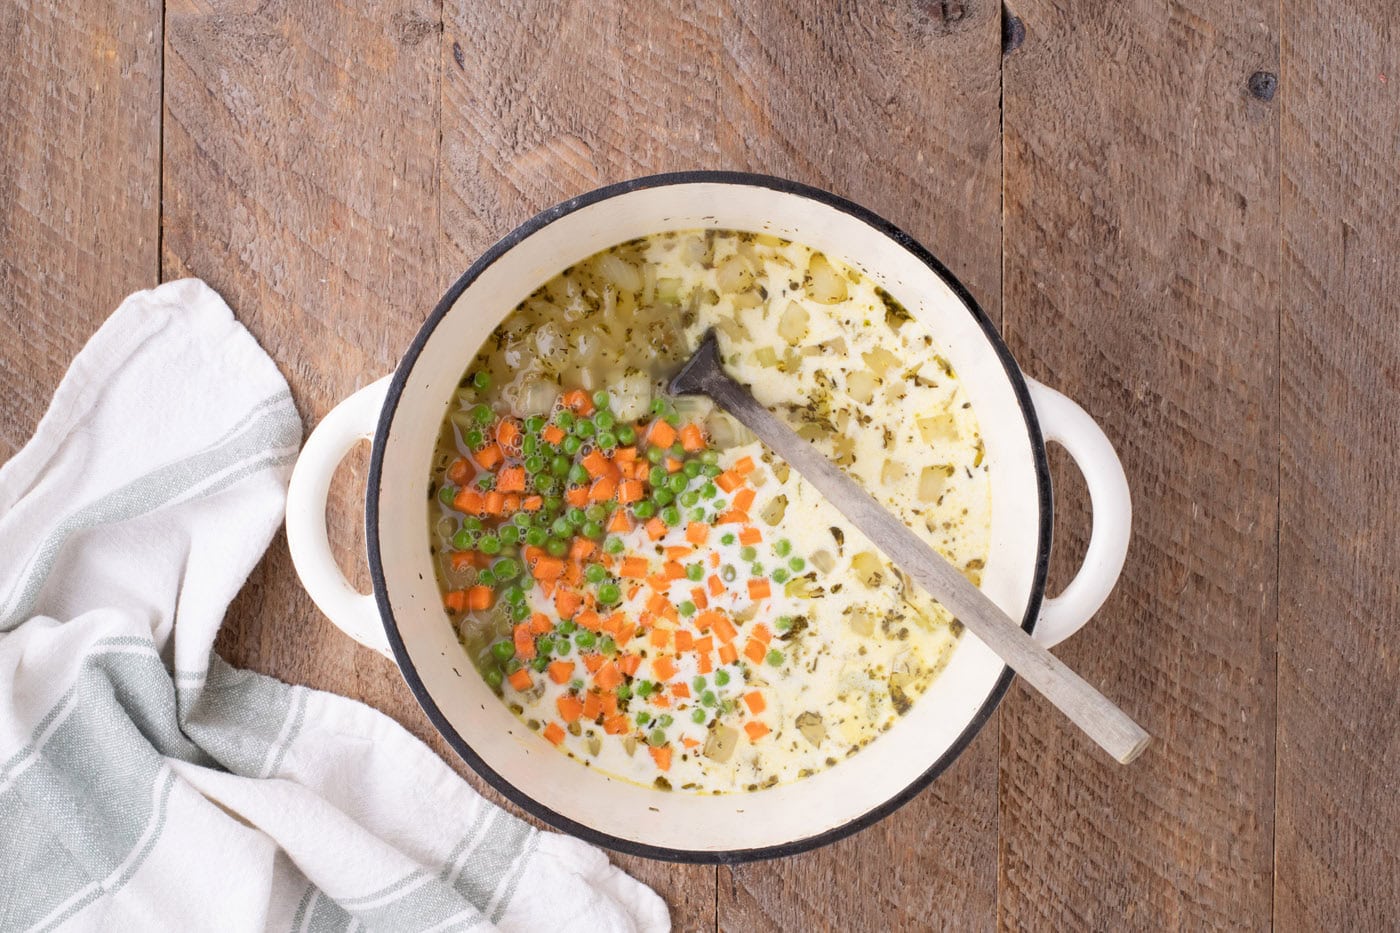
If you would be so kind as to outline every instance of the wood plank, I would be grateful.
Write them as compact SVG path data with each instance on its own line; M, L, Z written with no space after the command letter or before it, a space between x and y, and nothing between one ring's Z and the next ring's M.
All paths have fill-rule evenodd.
M1253 71L1275 68L1278 9L1266 2L1068 5L1037 0L1016 5L1027 39L1005 63L1005 321L1013 349L1027 372L1068 393L1100 421L1122 456L1134 493L1135 533L1123 579L1098 618L1057 652L1155 734L1157 741L1133 766L1120 767L1092 748L1059 716L1018 685L1002 709L1000 925L1008 928L1181 929L1268 925L1271 903L1278 394L1278 124L1274 105L1250 97L1245 85ZM1076 496L1057 502L1058 550L1082 554L1089 510L1076 480ZM1062 583L1071 564L1060 555L1054 573Z
M999 307L999 148L997 114L1000 21L991 5L978 6L959 19L962 4L916 4L912 10L873 4L836 10L796 4L752 3L659 5L622 3L489 5L449 0L444 9L443 278L450 277L499 236L543 207L605 183L654 172L696 168L738 168L784 175L833 189L879 210L936 248L995 316ZM939 915L955 927L990 927L995 905L995 731L991 727L951 773L899 814L844 846L789 861L721 870L717 922L727 928L872 924L896 927ZM618 858L620 864L655 887L670 902L677 930L716 925L714 871ZM867 846L897 866L893 871L850 872L845 862Z
M6 38L0 63L0 245L0 463L26 443L73 356L127 293L157 284L161 67L161 10L159 0L115 0L96 4L77 0L17 0L0 8L0 35Z
M1285 3L1281 74L1283 262L1278 687L1278 787L1275 922L1280 929L1392 929L1400 912L1400 709L1396 703L1400 658L1394 644L1400 597L1394 554L1400 523L1392 498L1400 483L1395 453L1400 447L1400 230L1400 187L1395 174L1400 161L1400 54L1394 45L1400 23L1393 5L1353 2L1315 3Z

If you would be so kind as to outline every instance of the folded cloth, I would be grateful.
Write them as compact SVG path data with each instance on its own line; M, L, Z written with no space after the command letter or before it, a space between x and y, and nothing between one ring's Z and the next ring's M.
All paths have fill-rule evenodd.
M0 469L0 929L351 929L666 930L668 909L652 891L611 866L602 852L573 838L537 831L482 799L425 747L387 717L353 701L231 668L213 653L213 640L225 610L282 521L286 483L302 431L284 379L219 297L200 281L186 279L129 297L75 359L30 443Z

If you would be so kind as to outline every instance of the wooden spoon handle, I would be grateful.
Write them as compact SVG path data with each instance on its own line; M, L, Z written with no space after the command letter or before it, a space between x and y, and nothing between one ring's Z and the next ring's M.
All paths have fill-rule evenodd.
M750 429L793 468L797 470L899 567L935 598L1019 674L1116 760L1125 764L1137 757L1150 742L1150 736L1119 708L1027 634L969 580L817 450L790 429L722 370L713 346L707 351L713 362L702 361L703 347L671 385L675 392L706 394Z

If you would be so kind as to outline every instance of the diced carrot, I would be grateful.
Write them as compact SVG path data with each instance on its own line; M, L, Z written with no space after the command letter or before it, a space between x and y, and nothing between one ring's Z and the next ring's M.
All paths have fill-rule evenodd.
M578 587L582 585L583 581L583 574L581 562L571 560L566 563L563 577L563 581L571 586Z
M473 455L479 465L488 470L494 469L503 459L503 454L499 446L493 443L488 445Z
M615 635L621 633L625 626L625 616L621 613L613 613L602 620L600 626L600 630Z
M642 659L640 655L633 653L626 653L621 656L618 662L619 669L625 674L629 676L634 676L638 670Z
M530 545L525 545L522 551L524 559L529 566L533 567L536 562L545 554L544 549Z
M771 731L767 725L757 721L750 721L745 723L744 729L751 741L757 741L766 735Z
M756 469L756 465L752 457L747 455L735 462L732 468L734 472L742 476L746 476Z
M694 642L694 636L689 631L683 630L677 630L674 635L675 648L677 652L682 652L691 650Z
M714 641L712 636L706 635L706 636L696 639L693 644L694 651L702 656L710 654L714 649Z
M731 523L746 524L750 521L747 513L739 510L732 509L720 515L715 524L733 524Z
M650 631L648 640L651 645L658 648L665 648L670 642L670 630L662 628L654 628Z
M633 463L633 478L639 480L645 480L649 477L650 469L649 460L639 459Z
M721 562L721 557L718 551L710 553L710 566L713 568L718 568Z
M648 746L648 750L658 769L662 771L667 771L671 768L672 753L672 749L668 746Z
M586 609L576 613L575 620L578 625L591 631L597 632L602 630L602 620L598 613L591 609Z
M737 635L737 631L730 620L723 615L719 615L719 618L713 622L712 627L715 636L723 643L727 644L733 641Z
M664 462L665 469L669 473L675 473L680 471L684 464L681 460L671 457L667 457Z
M476 490L468 488L462 488L454 498L453 507L459 511L470 514L481 514L484 510L484 497Z
M694 622L696 628L702 632L710 629L715 622L723 618L722 614L716 611L705 611L696 616Z
M601 697L597 693L590 691L584 697L582 708L582 713L583 717L589 720L596 720L603 712Z
M708 607L708 597L705 590L701 587L694 587L691 591L691 598L697 608L703 610Z
M564 684L570 680L575 666L575 662L559 660L556 659L549 664L547 670L552 681L557 684Z
M646 579L647 584L653 589L664 593L669 587L671 581L663 571L649 575Z
M601 694L601 700L604 716L608 717L616 715L619 710L619 701L615 692L605 692Z
M563 560L557 558L545 556L538 559L532 568L532 575L539 580L557 580L563 573L565 565Z
M717 597L721 595L725 590L723 582L718 575L711 575L707 580L710 594Z
M539 511L543 505L543 497L538 495L528 495L523 498L522 503L522 508L524 511L531 512Z
M747 642L744 649L744 655L757 665L762 663L767 649L763 642L751 637Z
M466 590L453 590L445 594L444 599L444 604L447 609L453 612L461 612L466 608L467 602L467 594Z
M561 588L555 595L555 607L561 619L571 619L581 606L582 600L577 592Z
M523 660L531 660L537 655L534 637L527 623L520 623L513 628L513 641L517 655Z
M582 537L576 537L572 542L569 553L570 560L580 561L585 560L589 557L596 551L597 545L592 540Z
M511 515L521 510L521 495L518 493L510 493L505 496L505 500L503 508L504 514Z
M562 429L554 424L549 424L542 431L541 436L546 442L552 445L558 445L563 441L566 435Z
M698 747L701 743L696 739L686 736L681 739L682 745L688 749L692 749Z
M474 477L475 472L470 463L464 458L458 457L449 467L447 471L447 477L451 482L460 486L464 484Z
M496 489L504 493L525 491L525 472L522 466L510 466L502 469L497 473Z
M721 663L726 665L735 663L738 659L738 653L733 644L722 644L718 651L718 656Z
M772 590L770 581L765 578L751 578L748 582L748 591L751 599L756 600L767 598L771 595Z
M585 667L590 674L596 672L606 659L603 655L596 653L582 655L582 660Z
M640 480L633 479L621 481L618 489L617 496L618 502L624 505L640 500L644 494L644 487Z
M485 500L485 510L488 514L495 515L499 515L503 512L505 503L505 495L500 491L494 489L486 493Z
M606 690L615 689L622 681L622 675L614 662L606 661L595 674L595 682L602 688Z
M649 430L648 439L654 445L665 448L672 447L677 437L677 432L670 424L663 419L657 419L652 424Z
M698 657L698 671L702 674L709 674L713 669L713 663L709 654L700 654Z
M746 545L753 545L759 543L762 539L762 534L757 527L750 526L745 528L740 532L739 539L741 544ZM752 490L745 490L746 493Z
M611 475L603 475L595 480L589 490L589 499L593 502L604 502L613 499L618 489L618 481Z
M724 492L728 493L733 491L743 484L743 477L731 470L720 473L714 481Z
M528 668L522 667L512 674L507 679L509 684L516 690L522 692L529 689L532 683Z
M621 533L625 533L631 530L631 523L624 509L618 509L613 515L607 527L608 532Z
M663 594L658 592L653 594L648 600L647 604L647 608L652 612L659 615L670 605L669 602Z
M668 580L675 580L685 578L686 572L683 566L678 562L674 560L669 560L664 564L663 568L665 575Z
M652 661L651 666L653 672L660 681L667 681L673 678L677 672L677 668L669 656L661 656Z
M667 604L662 610L660 614L665 618L673 622L679 623L679 613L677 608L672 604Z
M772 637L772 633L765 624L760 622L755 625L751 631L751 636L761 641L766 645L770 643Z
M565 494L565 500L569 505L581 508L588 504L588 487L584 486L573 486L568 489Z
M577 697L570 694L563 694L556 699L556 706L561 717L566 723L572 723L577 721L583 713L584 705Z
M621 463L630 463L636 460L638 454L635 446L618 447L613 456L614 462Z
M664 553L668 561L674 561L682 559L689 556L693 553L693 548L689 545L666 546Z
M606 455L599 449L595 448L580 461L591 478L596 478L609 472L611 468L611 463Z
M614 639L619 647L625 647L634 635L635 629L632 625L626 624L614 635Z
M677 681L670 686L670 690L673 696L680 698L690 698L690 688L684 681Z
M557 746L563 741L565 734L564 730L556 723L552 722L546 725L542 733L543 737L548 741Z
M671 706L671 698L666 694L662 693L660 694L653 694L651 698L651 702L654 706L668 708Z
M702 450L706 447L702 431L697 424L692 423L684 426L680 432L680 438L683 448L689 452L697 452Z
M467 593L467 606L473 610L480 611L490 609L494 601L494 591L489 587L482 585L477 585L470 588Z
M760 691L754 690L744 695L743 699L752 714L761 714L766 708L766 701Z
M509 448L513 446L519 441L521 433L517 424L511 419L502 419L497 426L495 434L497 442L502 448Z
M648 521L645 527L649 538L653 541L658 540L667 533L667 525L658 517L654 517Z
M707 524L700 522L690 522L686 528L686 540L692 544L698 546L704 545L707 541L710 529Z
M648 566L646 559L634 556L628 556L623 559L619 571L619 577L642 579L647 574Z
M630 725L626 715L622 714L618 714L607 718L604 722L604 730L606 734L614 735L623 734L629 731Z
M582 415L588 415L594 411L594 406L588 393L581 389L576 389L567 393L562 397L562 401L565 406Z

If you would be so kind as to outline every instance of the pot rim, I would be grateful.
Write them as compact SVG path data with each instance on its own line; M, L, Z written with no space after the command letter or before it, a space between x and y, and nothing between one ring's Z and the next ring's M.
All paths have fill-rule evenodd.
M770 846L728 850L689 850L646 844L598 831L536 801L497 773L451 725L432 697L409 656L390 604L379 544L379 497L385 442L410 373L431 336L464 291L500 257L540 229L569 214L599 202L639 190L676 185L717 184L766 188L817 201L854 217L908 251L942 279L976 321L1001 362L1026 423L1039 490L1040 531L1030 597L1020 626L1029 633L1034 629L1044 595L1053 529L1053 500L1045 443L1024 376L994 324L961 282L930 251L902 229L867 208L819 188L773 176L735 171L694 170L645 176L604 186L554 205L530 218L486 250L448 289L414 337L393 375L374 434L366 494L366 539L369 570L380 617L401 674L431 722L457 754L492 787L528 813L552 827L604 848L650 859L692 864L734 864L794 855L827 845L875 824L917 796L961 754L992 715L1015 675L1006 665L990 692L962 732L929 767L899 792L847 822L814 835Z

